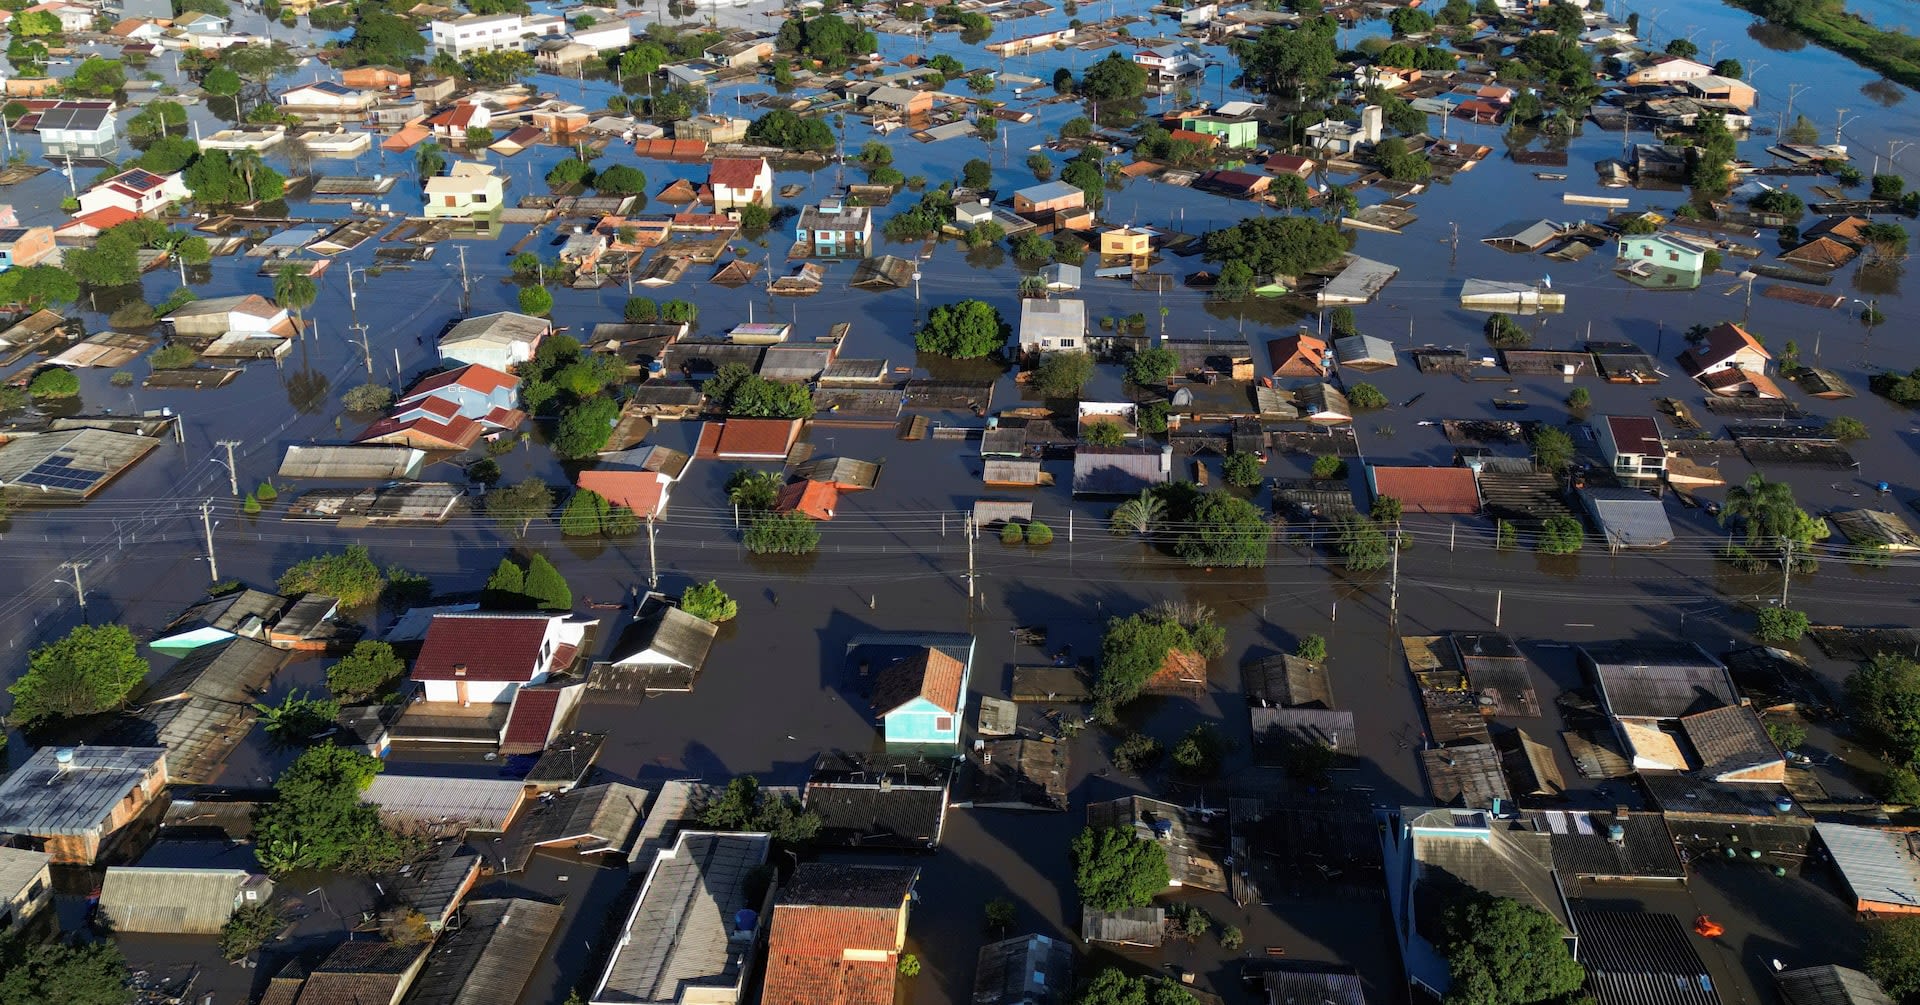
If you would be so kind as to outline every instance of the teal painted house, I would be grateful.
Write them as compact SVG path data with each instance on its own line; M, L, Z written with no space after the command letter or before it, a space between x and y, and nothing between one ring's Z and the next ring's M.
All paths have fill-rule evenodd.
M1218 138L1222 146L1233 148L1251 148L1259 145L1258 132L1258 120L1250 118L1231 118L1222 116L1202 114L1183 116L1180 121L1181 128Z
M959 746L975 642L969 634L868 637L873 643L913 647L909 653L876 674L872 691L873 709L881 721L887 745Z

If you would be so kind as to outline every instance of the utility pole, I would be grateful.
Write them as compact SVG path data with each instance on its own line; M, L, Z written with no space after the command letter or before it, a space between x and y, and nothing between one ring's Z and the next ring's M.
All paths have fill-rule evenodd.
M370 379L373 375L373 369L371 361L370 346L367 333L369 326L364 323L355 323L348 326L350 329L359 331L367 372Z
M646 522L648 539L650 568L649 581L650 590L658 587L658 577L657 556L655 544L656 520L650 514Z
M469 284L465 253L466 245L457 245L456 249L459 256L461 277L463 312L466 308L466 301L469 294Z
M1400 538L1401 530L1396 525L1391 542L1392 552L1391 558L1390 599L1390 616L1397 618L1398 578L1398 556L1401 542Z
M234 447L241 445L241 441L235 440L222 440L217 442L217 446L223 447L226 452L226 458L225 465L229 471L231 492L235 497L239 496L237 477L237 469L234 457Z
M1779 604L1783 611L1787 609L1788 597L1793 560L1793 542L1791 538L1783 539L1783 579Z
M968 596L971 602L975 595L975 538L979 530L973 520L969 518L966 536L968 549L968 565L967 580Z
M72 578L71 583L67 584L72 586L75 590L77 602L83 613L86 606L86 596L82 585L81 570L88 566L91 562L78 562L70 561L61 564L60 568L71 570Z
M201 506L201 512L206 539L210 582L218 582L217 561L215 556L214 541L210 516L212 507L212 501L208 500Z

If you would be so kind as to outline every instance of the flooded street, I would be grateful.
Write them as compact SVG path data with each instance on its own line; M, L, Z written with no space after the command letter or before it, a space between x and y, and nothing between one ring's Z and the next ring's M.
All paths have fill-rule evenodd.
M1275 544L1262 570L1204 570L1106 528L1113 502L1071 498L1071 461L1047 461L1054 485L1028 493L1057 539L1039 548L964 539L964 519L983 490L977 440L900 440L893 425L823 416L807 434L817 453L883 463L876 490L845 496L815 556L772 562L743 552L723 486L735 463L697 460L677 487L656 543L660 591L715 579L740 603L693 694L655 696L636 706L586 703L576 728L607 732L601 779L643 784L750 773L797 785L821 751L878 749L874 718L845 672L847 638L868 631L970 631L978 638L973 694L1006 695L1013 665L1045 661L1042 651L1015 646L1013 627L1045 625L1049 644L1093 659L1106 619L1170 598L1211 606L1229 635L1201 699L1149 699L1128 710L1129 723L1169 745L1200 720L1234 740L1228 776L1253 762L1238 666L1318 633L1328 639L1335 696L1356 715L1361 755L1336 781L1378 808L1423 803L1421 704L1397 638L1495 626L1524 641L1544 714L1525 728L1544 741L1566 724L1550 696L1582 685L1569 645L1612 638L1685 638L1716 654L1750 639L1754 607L1780 590L1778 575L1732 576L1715 557L1727 534L1704 510L1668 506L1678 539L1659 553L1609 555L1595 543L1570 560L1497 551L1491 521L1411 517L1397 571L1350 576L1325 548ZM1826 290L1849 300L1829 311L1768 298L1729 268L1689 292L1637 289L1613 274L1610 246L1575 264L1500 251L1480 239L1511 221L1601 221L1604 210L1563 203L1563 193L1615 195L1669 213L1686 193L1600 188L1591 164L1651 135L1604 133L1590 121L1567 146L1566 181L1542 181L1506 156L1502 129L1450 121L1446 137L1493 147L1488 159L1413 198L1419 219L1400 234L1360 232L1353 250L1401 270L1356 322L1402 351L1398 368L1360 376L1402 406L1361 415L1354 428L1366 462L1452 465L1456 450L1432 419L1567 422L1571 386L1592 392L1591 416L1654 414L1654 398L1702 399L1676 362L1688 326L1739 320L1777 354L1789 340L1860 393L1837 403L1787 391L1812 417L1856 416L1872 435L1850 445L1857 469L1778 468L1810 513L1862 505L1907 510L1920 493L1920 429L1909 410L1865 391L1871 374L1920 366L1920 310L1899 267L1843 267ZM475 511L437 527L348 529L282 520L285 503L249 517L230 490L221 441L232 440L240 494L274 474L288 445L350 440L366 423L342 412L341 393L369 380L401 387L435 366L434 338L460 317L518 308L507 258L529 228L507 225L498 236L441 243L428 261L356 274L357 306L348 303L349 271L375 266L376 240L334 258L306 315L313 328L280 365L255 364L227 387L196 392L112 387L110 369L81 370L83 412L175 411L184 430L82 507L16 508L0 534L13 588L0 595L12 679L30 650L82 621L123 623L150 639L216 577L265 588L302 557L361 542L378 562L428 575L440 595L474 594L507 551L544 553L562 569L578 603L623 601L652 580L647 542L563 540L551 523L518 540ZM1107 756L1119 734L1092 728L1072 739L1071 811L1047 816L954 810L938 854L926 857L908 942L926 969L903 993L909 1005L967 1002L988 899L1013 899L1022 931L1075 934L1079 915L1065 852L1088 803L1167 787L1114 769ZM1762 165L1788 97L1863 168L1920 130L1915 94L1729 6L1640 8L1645 27L1742 60L1762 95L1740 155ZM877 294L847 287L855 262L831 264L823 293L800 299L710 285L701 266L679 283L633 294L694 301L703 335L751 320L789 320L802 340L851 323L841 355L920 367L911 332L931 306L977 296L1016 319L1020 268L1001 250L972 254L949 240L920 262L921 287ZM1487 356L1483 314L1459 306L1465 279L1531 282L1550 279L1566 310L1521 318L1537 349L1577 348L1588 339L1629 342L1660 360L1666 379L1649 386L1477 370L1475 380L1420 374L1403 351L1432 344ZM1304 881L1265 904L1242 909L1214 894L1195 902L1246 931L1245 957L1281 948L1291 961L1344 961L1360 970L1372 1002L1402 1001L1404 985L1381 891ZM565 922L523 1003L554 1005L606 959L609 917L624 914L639 876L544 854L526 872L487 880L473 894L566 897ZM1164 296L1086 274L1088 317L1166 314L1166 336L1247 345L1259 363L1268 340L1319 320L1294 303L1222 304L1176 281L1212 264L1168 255L1154 270L1177 278ZM1831 560L1791 583L1791 603L1818 624L1912 624L1920 566L1899 557L1877 569ZM1031 123L1001 123L997 141L889 139L898 171L939 183L973 157L990 161L1001 197L1034 182L1025 159L1084 106L1037 104ZM1766 957L1792 953L1791 965L1858 954L1851 928L1759 922L1710 961L1727 1003L1771 1001ZM1146 179L1110 191L1102 220L1198 235L1262 211L1253 205ZM1818 893L1809 879L1719 866L1657 909L1753 915L1769 897ZM396 215L421 211L411 155L374 152L352 161L315 160L314 173L405 176L381 202ZM577 336L621 317L625 288L554 290L554 320ZM1241 1002L1232 955L1207 938L1151 958L1196 972L1201 986ZM28 225L58 222L69 182L57 170L0 192ZM485 156L509 178L508 200L545 193L544 174L570 151L541 145L515 157ZM217 257L191 286L200 297L269 290L256 258ZM505 485L530 477L571 484L539 429L499 460ZM225 766L222 786L263 787L287 760L256 733ZM600 163L634 163L655 193L673 179L704 182L706 165L639 160L618 143ZM808 205L863 177L853 167L776 174L805 190L782 205ZM948 34L927 42L880 35L884 55L949 53L972 66L987 57ZM1073 50L1005 60L1004 70L1045 79L1104 55ZM539 75L539 89L600 108L616 84ZM213 964L199 986L235 1001L266 974ZM1234 101L1231 56L1218 47L1197 98ZM453 767L397 750L387 770L498 772L476 756ZM1858 8L1886 24L1920 24L1920 9L1903 0L1868 0ZM280 675L271 698L321 683L321 663L299 662ZM715 90L712 111L750 116L755 83ZM780 275L789 238L778 226L749 251ZM1065 12L998 25L995 40L1066 25ZM692 451L698 424L668 422L649 441ZM1304 478L1313 458L1286 454L1267 464L1267 478ZM158 303L180 284L175 272L146 274L139 295ZM1120 367L1103 364L1086 397L1122 396ZM295 202L286 211L302 220L344 219L348 207ZM79 305L89 331L105 330L115 293ZM564 220L526 245L546 259L575 220ZM992 408L1019 405L1023 389L1002 372ZM84 611L59 566L85 561ZM1166 796L1223 806L1225 784ZM601 611L603 645L623 627L631 608ZM1716 462L1730 485L1753 469L1736 453ZM1836 684L1847 668L1807 647L1816 669ZM150 952L198 958L207 949L151 940ZM854 151L874 134L850 116L844 146ZM192 122L206 133L227 125L202 104ZM918 257L922 245L882 243L876 251ZM1552 744L1567 779L1579 774L1563 743ZM1613 805L1581 783L1575 805ZM440 464L422 477L462 482L458 469ZM1776 180L1813 202L1808 177ZM1886 316L1870 329L1856 318L1868 303ZM1149 96L1140 112L1170 110L1172 97ZM1592 435L1575 433L1585 459L1599 458ZM973 426L981 420L956 411L931 420ZM367 627L381 630L392 612L367 612ZM904 190L880 217L912 205ZM1369 21L1343 41L1385 30ZM1763 263L1779 251L1765 232Z

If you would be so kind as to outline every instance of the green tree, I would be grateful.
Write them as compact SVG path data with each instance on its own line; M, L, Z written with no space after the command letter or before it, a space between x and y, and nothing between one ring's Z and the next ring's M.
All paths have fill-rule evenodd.
M1144 387L1163 383L1177 372L1179 365L1179 357L1173 350L1163 347L1153 347L1136 352L1127 362L1127 378L1138 386Z
M595 492L583 489L574 493L562 511L559 521L562 533L567 536L598 536L602 534L610 508L607 499Z
M362 794L385 765L377 758L346 747L324 744L308 748L274 781L275 798L260 804L253 813L253 835L258 860L269 873L280 875L300 870L369 872L394 865L406 857L412 843L384 827L376 805L362 801Z
M1866 438L1868 434L1867 426L1860 420L1850 416L1836 416L1828 422L1824 429L1825 435L1843 441L1850 441Z
M1211 261L1243 263L1258 276L1295 275L1332 263L1347 252L1346 238L1336 226L1297 216L1267 216L1248 218L1233 226L1208 233L1204 239L1204 256Z
M262 727L278 743L289 746L304 746L310 744L316 736L332 728L340 713L340 701L330 698L317 699L310 697L306 691L296 691L287 695L277 707L255 702L252 707L260 716Z
M1127 435L1117 423L1109 422L1101 422L1085 427L1082 432L1083 442L1090 446L1099 447L1118 447L1123 445Z
M1590 392L1584 387L1575 386L1570 392L1567 399L1568 408L1578 411L1587 409L1591 403Z
M223 958L232 961L238 961L254 953L272 939L287 922L278 906L269 900L241 904L220 929L218 944Z
M1876 739L1890 761L1900 766L1910 766L1920 759L1920 663L1896 654L1881 653L1847 677L1846 688L1856 723Z
M425 51L425 41L420 32L404 19L369 3L354 8L353 33L343 45L352 62L362 65L375 64L405 66Z
M1030 155L1026 160L1026 165L1033 174L1037 181L1044 182L1051 180L1055 172L1054 161L1043 152L1037 152Z
M817 836L821 822L818 814L803 807L797 799L782 795L770 795L762 791L756 778L749 775L730 779L725 789L699 810L697 816L701 826L717 830L763 832L771 834L775 842L790 846L806 845Z
M446 160L441 146L437 142L429 141L418 147L415 158L416 174L423 179L435 177L445 168Z
M1584 541L1584 530L1580 521L1574 517L1562 514L1549 517L1543 522L1540 536L1535 547L1542 554L1561 556L1578 553L1582 549Z
M556 454L564 459L577 460L591 457L605 448L620 413L620 405L611 398L603 395L596 395L579 402L562 413L553 442L553 448Z
M1345 477L1347 473L1347 463L1338 456L1328 455L1321 455L1315 457L1311 467L1311 477L1322 480Z
M1174 552L1190 565L1197 567L1258 567L1265 563L1271 528L1262 512L1249 501L1221 492L1211 492L1200 496L1174 542Z
M992 182L992 169L990 164L984 160L976 158L968 161L962 166L961 184L967 188L977 190L984 189L990 186Z
M745 468L735 469L724 484L730 502L741 509L748 511L770 511L775 504L781 485L780 477L774 473Z
M1048 353L1032 373L1032 386L1041 396L1049 398L1077 398L1093 374L1094 364L1092 356L1084 352L1069 351Z
M922 327L915 332L916 347L923 351L961 359L980 358L991 354L1005 345L1012 329L992 304L977 299L968 299L933 308Z
M743 545L753 554L783 554L792 555L809 554L817 549L820 537L819 530L812 519L797 512L763 513L755 517L743 533Z
M35 38L61 35L63 31L62 25L58 17L50 11L43 10L21 11L7 24L11 35L18 38Z
M552 611L570 611L573 606L571 590L566 580L545 556L537 553L531 556L526 571L524 592L540 609Z
M125 627L110 624L99 626L78 625L62 639L36 648L28 657L27 671L7 689L14 700L8 723L25 731L51 719L91 715L119 708L144 678L150 666L137 655L135 639Z
M405 674L405 663L388 643L374 641L361 641L345 656L326 670L327 687L337 697L346 702L361 701L382 693Z
M1236 451L1229 454L1223 462L1223 474L1228 484L1238 487L1246 488L1259 485L1263 476L1263 463L1260 457L1250 452Z
M1535 459L1540 466L1551 471L1562 471L1570 466L1575 456L1575 448L1571 437L1561 428L1542 425L1533 433L1532 442Z
M464 64L464 75L471 81L484 84L507 84L516 82L533 71L534 61L531 54L515 50L502 50L477 53L468 58Z
M493 490L485 496L485 512L517 537L524 536L532 521L550 516L554 506L554 493L544 482L534 478L529 478L502 489Z
M1133 975L1114 967L1107 967L1097 974L1074 1001L1075 1005L1197 1005L1197 999L1181 985L1170 980L1158 977Z
M1531 336L1524 328L1505 314L1495 313L1490 315L1484 326L1484 332L1490 345L1502 349L1523 349L1530 345Z
M1910 1001L1920 994L1920 916L1902 915L1874 921L1867 926L1867 940L1863 956L1864 968L1895 1001Z
M364 607L375 603L386 589L387 581L364 545L350 545L340 552L311 557L294 565L279 577L277 584L280 593L292 595L310 593L337 598L344 608Z
M1345 568L1355 572L1365 572L1377 570L1386 566L1390 558L1389 544L1386 535L1375 522L1364 517L1349 515L1340 520L1336 547L1342 557Z
M1780 644L1794 642L1801 638L1808 628L1809 620L1805 612L1781 607L1768 607L1758 611L1755 635L1765 644Z
M118 60L99 57L87 57L74 71L67 84L68 89L83 95L98 97L110 97L123 88L126 81L124 64Z
M1322 636L1315 634L1310 634L1300 638L1296 644L1295 655L1300 658L1316 664L1326 662L1328 651L1326 641Z
M1093 689L1102 718L1109 718L1112 711L1137 697L1141 688L1163 665L1170 651L1194 649L1193 638L1185 626L1174 620L1149 613L1111 619L1102 638L1100 667Z
M541 285L523 287L518 294L518 305L521 313L537 316L544 316L551 312L553 305L553 295Z
M655 323L658 319L658 306L653 300L642 297L635 297L627 300L623 309L623 316L626 321L632 323Z
M1444 910L1441 920L1442 935L1436 947L1447 960L1453 985L1445 999L1446 1005L1524 1005L1555 1000L1579 990L1586 973L1568 950L1559 923L1543 911L1508 898L1468 892Z
M1338 23L1323 15L1306 18L1292 31L1262 32L1250 39L1236 39L1231 46L1248 82L1259 90L1291 97L1305 89L1331 80L1338 66L1336 41Z
M1076 885L1084 910L1113 911L1148 906L1155 896L1167 889L1171 881L1165 852L1158 844L1138 838L1131 827L1089 827L1075 836L1070 849Z
M1745 553L1732 556L1737 560L1764 564L1767 560L1752 553L1779 554L1784 560L1791 552L1796 570L1811 571L1815 564L1811 556L1811 543L1830 534L1825 520L1812 517L1797 505L1790 485L1784 482L1771 482L1757 472L1744 483L1730 488L1720 516L1721 524L1737 523L1743 528Z
M28 385L28 392L36 399L57 399L72 398L78 396L80 390L78 378L72 371L56 367L41 370Z
M1350 406L1357 410L1374 410L1387 407L1390 402L1384 393L1371 383L1359 382L1350 386L1346 392Z
M1094 63L1081 74L1080 91L1094 101L1103 102L1136 98L1144 94L1147 82L1146 68L1117 53L1109 53L1106 57Z
M737 614L738 604L718 586L717 582L711 580L705 583L695 583L688 586L681 595L680 606L682 610L711 623L718 624L732 620Z
M132 976L118 947L110 940L36 942L17 929L0 938L0 1001L22 1005L131 1005L136 996L131 984Z
M490 608L510 609L528 606L525 581L525 570L510 557L503 557L485 585L482 596L484 605Z
M822 120L803 117L788 109L779 108L771 110L752 122L747 131L747 138L750 142L804 152L823 151L835 147L835 140L831 129Z
M317 286L304 265L287 264L278 271L273 282L274 297L279 306L289 309L299 316L317 300Z

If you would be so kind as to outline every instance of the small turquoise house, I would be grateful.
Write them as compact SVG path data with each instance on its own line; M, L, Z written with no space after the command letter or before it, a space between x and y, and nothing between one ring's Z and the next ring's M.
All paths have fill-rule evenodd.
M937 746L956 747L960 744L961 726L965 713L975 639L962 635L902 637L899 641L915 646L910 654L892 663L875 676L871 697L874 709L882 724L887 745Z

